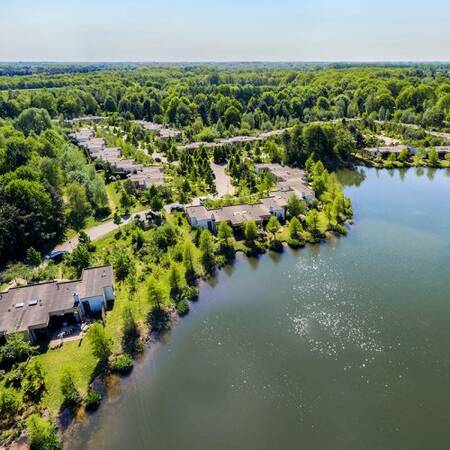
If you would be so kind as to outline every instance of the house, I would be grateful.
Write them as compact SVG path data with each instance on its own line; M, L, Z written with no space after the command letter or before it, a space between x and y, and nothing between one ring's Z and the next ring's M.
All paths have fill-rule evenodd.
M307 176L305 171L297 168L293 168L275 163L267 163L265 164L255 164L255 170L257 173L270 172L274 175L277 181L277 189L280 191L292 191L301 198L305 200L309 203L314 199L315 195L313 190L309 186L307 180Z
M111 164L117 171L121 173L128 174L136 173L142 170L143 169L143 165L137 163L133 160L129 159L120 159L112 162L111 163Z
M18 332L25 334L33 343L48 338L50 332L54 329L63 321L79 323L92 313L105 311L109 302L114 300L113 273L111 265L84 269L82 273L81 279L73 281L52 281L14 288L0 294L0 336L6 339L10 334Z
M400 144L401 145L387 146L372 148L366 148L363 150L371 155L369 156L375 157L378 155L385 157L390 154L399 154L406 150L408 155L416 155L419 150L418 148Z
M87 115L89 116L85 116L71 119L66 119L64 122L68 125L72 125L76 123L85 122L97 122L108 119L104 116L97 116Z
M250 219L254 220L258 226L268 221L272 214L282 220L286 219L286 210L288 201L291 196L295 195L295 192L291 190L284 191L277 191L271 192L269 196L261 199L259 203L253 204L246 204L226 206L214 209L208 209L203 205L190 206L186 207L186 213L188 221L193 228L205 228L215 233L220 222L226 222L234 228L238 228Z
M288 199L293 195L293 191L287 190L285 191L277 191L271 192L269 197L261 199L261 202L265 209L272 215L274 215L278 218L284 220L286 219L286 210Z
M178 130L166 127L163 125L158 123L141 120L137 120L135 123L139 124L146 130L154 133L162 139L166 139L171 138L177 140L181 138L181 132Z
M135 173L129 175L128 177L136 188L147 188L153 185L160 185L164 184L164 172L162 166L147 166L149 167L144 167L139 171Z

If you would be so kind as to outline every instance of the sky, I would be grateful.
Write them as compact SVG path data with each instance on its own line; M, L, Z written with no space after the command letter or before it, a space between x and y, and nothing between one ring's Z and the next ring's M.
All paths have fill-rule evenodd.
M193 0L0 0L0 61L332 61L450 61L450 0Z

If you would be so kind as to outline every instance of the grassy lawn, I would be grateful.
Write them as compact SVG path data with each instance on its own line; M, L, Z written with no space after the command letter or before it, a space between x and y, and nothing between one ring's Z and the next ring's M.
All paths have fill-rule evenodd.
M97 363L97 359L92 354L90 345L85 338L81 341L67 342L61 348L49 351L36 357L42 364L46 373L46 381L47 391L42 400L42 405L50 410L53 414L57 414L63 399L60 390L60 383L61 369L65 367L69 368L73 373L77 387L79 388L82 394L86 393L88 386Z

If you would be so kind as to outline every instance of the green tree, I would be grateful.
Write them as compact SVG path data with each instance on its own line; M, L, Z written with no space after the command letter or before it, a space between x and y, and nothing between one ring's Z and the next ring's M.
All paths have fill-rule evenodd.
M18 411L21 406L21 404L19 392L12 388L8 388L0 385L0 417L4 418L8 418L15 415Z
M7 341L0 348L0 365L8 366L14 363L19 362L26 360L30 356L37 352L37 347L32 346L29 341L25 339L24 335L21 333L14 333L9 335Z
M169 272L169 276L168 280L169 284L171 298L176 302L177 302L182 291L182 285L180 272L176 263L172 263Z
M225 111L224 116L224 122L226 127L229 128L230 126L234 126L239 127L240 125L241 118L241 114L238 109L234 106L231 106Z
M123 248L121 248L114 252L113 259L113 267L116 279L119 281L125 280L130 274L134 272L134 263L128 251Z
M89 267L91 262L91 254L90 256L88 245L80 243L75 248L65 259L66 263L73 268L77 276L81 276L82 270Z
M228 224L228 223L224 221L219 224L218 231L218 237L221 242L222 246L228 247L230 239L233 237L233 233L232 229Z
M266 230L273 235L274 235L277 233L281 226L279 221L277 217L275 215L271 215L266 227Z
M185 279L188 284L194 283L197 275L196 273L195 266L194 262L193 249L192 245L190 241L186 241L184 246L183 257L183 263L185 270Z
M40 253L35 249L33 247L29 247L27 250L26 254L27 262L32 265L34 266L38 266L41 262L42 261L42 257Z
M255 222L253 219L249 219L245 224L244 229L244 235L247 242L252 243L257 239L258 233L257 227Z
M296 216L292 217L289 223L289 232L291 237L297 239L300 237L302 231L302 227Z
M105 328L99 322L95 322L89 329L87 335L88 340L92 348L93 354L95 357L99 359L102 363L106 363L111 353L111 341L107 336Z
M434 148L430 150L428 154L428 165L432 167L435 167L439 165L439 159L437 151Z
M200 259L203 267L208 274L214 271L216 263L215 256L215 247L212 235L208 230L202 230L200 237L199 249L200 248L201 255Z
M91 208L90 204L87 199L85 188L81 184L74 182L67 186L68 206L68 218L69 222L73 227L74 229L79 230L83 227L85 223L85 219L89 216L91 212Z
M67 368L63 368L60 379L60 385L61 393L63 397L65 405L70 407L74 407L80 403L81 399L81 395L75 383L72 371Z
M51 128L51 120L48 111L44 109L34 108L29 108L22 111L16 121L16 127L20 130L26 135L28 135L32 132L39 134L43 131L47 129Z
M157 308L162 309L166 297L162 288L158 282L152 277L151 277L148 283L147 290L147 299L149 303Z
M306 214L306 221L309 231L314 235L318 234L319 228L319 215L317 210L313 209Z
M118 209L116 209L114 213L113 219L113 223L116 225L120 225L122 220L121 214L120 213Z
M35 403L39 402L46 388L45 376L45 372L42 365L40 361L36 359L32 359L26 366L25 375L22 382L23 397L25 401L31 401Z
M298 195L294 193L293 195L289 196L286 207L288 215L292 217L296 217L303 213L305 213L304 212L306 208L306 204Z
M42 418L39 414L35 413L27 417L26 425L29 445L31 450L59 450L61 447L61 442L55 424L49 419Z

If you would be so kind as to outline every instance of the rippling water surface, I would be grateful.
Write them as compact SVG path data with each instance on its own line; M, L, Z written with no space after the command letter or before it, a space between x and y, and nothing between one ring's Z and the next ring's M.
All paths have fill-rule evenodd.
M354 204L355 222L346 238L339 238L295 252L288 250L282 255L266 255L258 260L238 258L235 265L220 272L214 282L203 286L199 300L188 317L179 323L161 345L138 365L131 376L123 381L120 394L107 400L69 447L76 449L241 450L297 449L312 450L438 450L450 448L450 172L443 170L378 171L366 168L360 176L345 171L340 175Z

